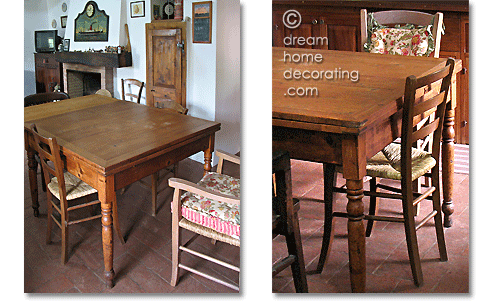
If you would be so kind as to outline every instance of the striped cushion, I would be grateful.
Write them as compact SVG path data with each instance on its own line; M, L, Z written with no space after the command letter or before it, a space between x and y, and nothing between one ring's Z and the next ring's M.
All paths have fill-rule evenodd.
M240 210L239 205L225 203L198 196L190 192L186 192L181 197L181 201L182 205L181 209L183 217L192 222L239 239L240 231ZM240 196L240 180L230 176L213 172L208 172L197 184L208 189L239 198Z
M64 178L67 196L66 197L67 200L71 200L95 193L98 191L89 185L70 173L65 171ZM47 186L51 193L60 200L59 188L57 178L53 177L51 181Z
M381 151L371 158L367 163L367 175L374 177L389 178L387 179L401 180L401 159L400 155L401 151L401 145L396 143L392 143L387 146ZM436 165L436 161L430 153L418 149L412 148L412 181L413 181L420 177L430 170Z

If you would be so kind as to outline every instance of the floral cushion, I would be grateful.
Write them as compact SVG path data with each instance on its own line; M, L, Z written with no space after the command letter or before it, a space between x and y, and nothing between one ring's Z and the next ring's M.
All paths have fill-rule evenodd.
M239 239L240 231L240 205L224 203L199 196L190 192L186 192L181 197L181 201L182 205L181 209L183 217L190 221ZM208 189L239 198L240 196L240 180L230 176L213 172L208 172L197 184Z
M384 28L373 31L371 37L371 43L368 49L369 53L391 54L395 55L414 56L428 56L433 51L433 47L430 47L430 29L431 25L426 27L415 29L393 28Z
M390 54L410 56L428 56L435 50L434 38L432 35L433 24L425 26L416 26L412 24L398 25L392 28L379 24L373 17L373 13L368 14L368 22L367 26L368 34L368 39L364 46L364 50L371 53ZM441 30L444 31L444 24Z

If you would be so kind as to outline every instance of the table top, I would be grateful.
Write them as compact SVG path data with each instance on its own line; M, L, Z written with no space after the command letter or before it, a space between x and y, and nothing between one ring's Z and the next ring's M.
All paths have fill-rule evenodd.
M273 69L272 73L273 87L273 125L295 127L306 129L350 133L359 133L378 119L387 118L397 112L402 106L402 97L404 93L406 77L412 75L419 76L430 73L444 66L447 58L410 57L353 52L287 48L275 48L273 50ZM319 94L310 96L291 96L287 93L289 87L293 87L298 91L298 87L309 88L316 88ZM321 55L320 63L315 61L305 55Z
M137 104L132 102L119 100L99 95L91 95L25 108L25 128L35 123L39 132L43 135L56 138L61 147L70 151L96 164L105 171L109 171L125 162L130 162L199 136L214 133L220 129L220 123L205 120L165 110Z

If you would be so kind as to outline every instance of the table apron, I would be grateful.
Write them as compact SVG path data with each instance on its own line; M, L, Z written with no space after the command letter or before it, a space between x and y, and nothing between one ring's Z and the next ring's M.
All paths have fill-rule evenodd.
M292 128L273 126L273 132L272 136L273 142L273 152L280 150L284 150L289 152L291 158L295 159L327 163L342 164L342 135L340 134L319 132L315 131Z
M155 157L126 169L115 174L115 190L117 190L127 186L143 178L193 155L210 147L211 136L206 136L190 142L186 144Z

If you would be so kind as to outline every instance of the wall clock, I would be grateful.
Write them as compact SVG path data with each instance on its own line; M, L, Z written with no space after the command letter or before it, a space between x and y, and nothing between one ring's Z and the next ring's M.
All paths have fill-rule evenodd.
M86 14L90 19L93 16L95 12L95 8L94 3L90 2L88 2L86 6Z
M175 6L174 1L175 0L169 0L164 4L163 9L163 19L174 19Z

